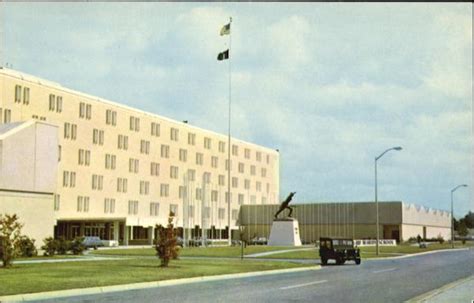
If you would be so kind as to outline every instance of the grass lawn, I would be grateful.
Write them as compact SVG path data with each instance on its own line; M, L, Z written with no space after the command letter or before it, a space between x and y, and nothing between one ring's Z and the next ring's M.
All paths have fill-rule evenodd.
M24 257L15 258L14 260L17 261L40 260L44 260L63 259L69 259L80 258L84 258L84 256L78 255L73 255L69 254L67 255L62 255L46 256L42 256Z
M180 249L180 256L210 257L240 257L241 251L241 247L232 247L224 246L222 247L191 247ZM118 249L98 250L91 253L101 255L105 255L138 256L155 256L156 252L155 252L154 248L139 248L135 249ZM244 250L244 255L257 253L264 252L291 249L291 247L281 247L259 246L247 246Z
M433 243L424 248L420 248L417 246L412 246L404 244L396 246L380 246L380 253L381 253L378 257L375 252L375 247L361 247L361 256L363 259L379 257L391 257L400 255L418 253L428 251L447 249L451 249L451 244L445 243L441 244L437 243ZM274 254L260 257L260 258L279 259L319 259L319 253L317 249L311 250L298 251ZM460 248L471 247L474 243L467 242L465 246L460 243L455 243L455 248Z
M170 267L166 268L159 267L159 259L146 258L142 259L137 258L133 259L108 261L53 263L17 265L7 269L0 268L0 295L6 295L30 293L66 289L92 287L173 279L213 275L258 271L277 269L301 267L305 265L287 262L282 262L226 260L175 260L170 263Z

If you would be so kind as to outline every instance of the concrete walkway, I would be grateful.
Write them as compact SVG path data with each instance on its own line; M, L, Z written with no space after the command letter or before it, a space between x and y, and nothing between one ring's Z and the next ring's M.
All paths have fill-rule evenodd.
M409 303L422 302L437 303L443 303L447 302L454 303L461 303L472 302L474 299L474 276L470 276L470 277L453 282L442 287L416 297L406 302Z
M98 256L89 255L85 256L80 256L72 258L44 259L22 260L13 261L13 264L31 264L52 263L57 263L74 262L95 261L114 260L125 259L129 259L126 257L106 257Z
M251 257L251 258L255 257L259 257L277 254L285 253L289 252L302 251L316 250L315 246L310 248L305 248L293 249L283 250L271 251L259 253L244 255L244 257Z

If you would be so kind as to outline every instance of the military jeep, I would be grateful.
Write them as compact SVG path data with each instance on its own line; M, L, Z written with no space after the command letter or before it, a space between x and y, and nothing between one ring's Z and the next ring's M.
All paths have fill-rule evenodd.
M355 247L353 239L335 238L320 238L319 252L321 260L321 265L326 265L329 259L332 259L336 261L336 264L340 265L344 264L348 260L354 260L357 265L361 264L360 252L359 248Z

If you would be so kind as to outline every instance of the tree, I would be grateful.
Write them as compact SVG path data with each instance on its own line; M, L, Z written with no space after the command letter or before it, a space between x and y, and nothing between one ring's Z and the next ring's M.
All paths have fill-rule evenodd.
M464 220L461 220L458 226L458 231L457 229L458 234L461 238L462 239L462 243L465 244L465 238L468 234L468 230L466 224Z
M179 250L177 246L177 240L174 228L173 221L174 217L174 213L170 211L167 228L161 225L154 226L158 232L158 239L155 240L155 248L157 255L161 261L161 267L167 267L171 259L177 259L178 257Z
M19 219L16 214L10 215L6 214L4 215L0 214L0 257L3 263L3 267L7 267L11 266L13 259L18 256L22 252L20 251L21 245L21 229L23 226L19 221Z

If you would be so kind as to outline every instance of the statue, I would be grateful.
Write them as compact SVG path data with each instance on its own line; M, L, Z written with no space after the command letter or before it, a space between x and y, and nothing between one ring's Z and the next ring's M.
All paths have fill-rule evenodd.
M290 211L288 217L291 217L292 211L293 210L290 206L289 208L289 203L290 203L293 197L296 193L297 192L290 192L290 193L286 199L282 202L279 209L275 215L274 218L277 219L277 216L284 210L288 208Z

